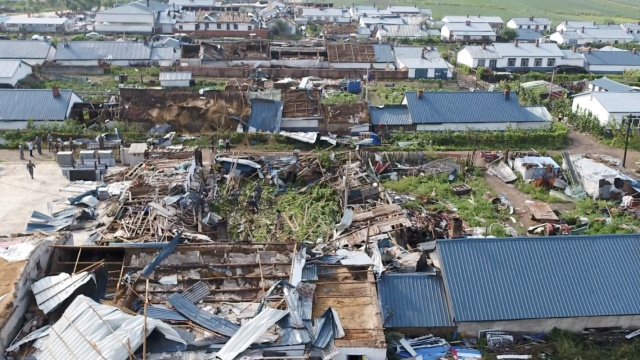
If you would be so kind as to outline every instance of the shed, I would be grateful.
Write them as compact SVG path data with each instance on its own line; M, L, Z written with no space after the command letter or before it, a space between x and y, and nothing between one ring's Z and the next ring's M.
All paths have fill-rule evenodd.
M438 332L438 328L442 332L448 332L453 326L446 300L446 296L441 276L422 273L398 273L396 274L383 274L378 281L379 298L383 321L383 325L386 329L393 328L400 329L406 334L408 330L413 335L424 335L428 333Z
M526 181L538 179L542 177L549 178L557 177L560 167L551 157L535 156L526 156L524 157L517 157L512 162L512 166L517 173Z
M0 130L8 130L25 129L30 121L36 122L55 121L63 121L69 119L72 113L72 109L75 104L83 102L81 98L71 90L54 89L0 89Z
M159 77L160 83L163 88L168 87L187 87L192 86L192 72L188 71L181 71L177 72L160 72Z
M453 66L441 58L430 59L416 58L399 58L397 60L399 70L408 70L408 79L440 79L444 80L453 78L453 74L452 70Z
M586 193L595 200L600 199L622 198L624 185L624 181L631 181L633 185L638 185L637 181L633 180L620 172L601 163L593 160L582 155L576 155L571 157L572 166L578 177ZM632 189L627 189L632 192L638 192L638 190Z
M145 154L147 150L148 146L146 143L133 143L129 148L127 155L128 160L130 166L132 167L144 161L145 159Z
M638 89L626 85L612 80L607 77L603 77L598 79L590 81L588 87L589 91L622 92L627 92L638 91Z
M511 332L525 332L529 334L550 331L555 327L577 333L587 328L622 327L638 327L640 310L640 278L628 275L640 272L640 265L635 255L640 252L640 235L626 235L571 236L481 239L449 239L436 241L436 252L440 265L452 313L459 331L464 336L476 336L479 330L497 328Z
M0 87L15 87L18 82L23 79L27 76L32 74L32 69L30 65L20 60L0 60Z

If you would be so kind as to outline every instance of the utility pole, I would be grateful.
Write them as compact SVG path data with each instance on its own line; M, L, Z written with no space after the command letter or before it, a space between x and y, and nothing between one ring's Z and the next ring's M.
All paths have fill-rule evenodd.
M631 128L632 120L632 114L629 114L627 121L627 130L626 135L624 152L622 166L624 169L626 166L626 162L628 146L630 132Z

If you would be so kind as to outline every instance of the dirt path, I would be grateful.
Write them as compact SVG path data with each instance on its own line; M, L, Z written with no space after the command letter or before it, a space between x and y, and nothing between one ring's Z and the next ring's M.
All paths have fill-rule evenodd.
M608 146L600 142L591 135L580 133L576 131L570 131L569 136L571 143L566 149L570 154L583 154L587 153L611 156L622 160L624 154L624 150ZM627 155L627 168L634 168L636 167L634 163L640 159L640 152L632 150L628 150Z

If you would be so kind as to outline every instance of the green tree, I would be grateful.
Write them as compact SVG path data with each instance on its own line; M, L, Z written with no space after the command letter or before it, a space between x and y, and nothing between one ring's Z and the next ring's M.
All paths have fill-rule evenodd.
M279 35L285 34L287 31L287 27L285 22L281 19L276 19L278 20L275 20L271 28L271 33L276 36Z
M512 41L516 39L518 35L517 31L514 29L508 28L504 28L506 29L503 29L501 36L503 40L508 41Z

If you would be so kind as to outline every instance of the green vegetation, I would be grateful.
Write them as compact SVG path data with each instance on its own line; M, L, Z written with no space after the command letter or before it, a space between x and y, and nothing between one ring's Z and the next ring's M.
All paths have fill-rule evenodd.
M385 42L392 43L398 43L404 45L422 46L429 45L440 44L441 42L440 38L433 36L426 36L428 37L410 38L403 37L401 38L387 37Z
M495 196L494 192L485 182L481 169L478 172L463 179L459 178L451 184L448 180L448 173L441 176L404 177L396 181L389 181L383 182L383 187L396 192L416 196L417 200L403 205L406 207L413 208L422 207L432 211L455 212L472 227L488 227L495 223L501 223L508 219L508 213L499 213L491 202L491 198ZM451 186L463 182L473 189L471 194L459 197L453 193ZM496 236L507 236L503 226L493 226L490 234ZM493 194L487 198L486 194Z
M344 92L338 92L329 94L322 98L321 103L329 105L338 104L349 104L354 103L360 101L360 94L355 94Z
M421 90L426 91L451 91L444 88L444 80L419 80L414 83L404 84L397 84L393 87L377 86L369 90L374 96L379 98L380 105L395 104L400 104L404 97L405 92Z
M640 231L640 221L635 217L617 209L618 203L603 201L595 201L591 199L585 199L576 203L575 209L563 215L568 219L576 218L581 216L589 219L590 223L589 229L585 233L585 235L620 234L628 234L635 233Z
M621 342L612 342L609 340L600 341L590 340L588 335L577 335L561 330L555 329L549 334L552 347L552 358L560 360L611 360L638 359L640 352L640 342L638 339L628 340L621 339ZM593 337L597 338L597 334Z
M548 203L564 203L565 201L559 198L549 195L549 189L542 187L536 187L534 182L526 183L520 179L515 184L517 189L526 194L530 195L532 199L542 201Z
M501 32L500 37L501 35L502 40L509 42L513 41L514 40L518 37L518 33L515 29L507 28L505 27Z
M560 123L553 123L547 128L526 130L510 128L505 131L476 131L470 130L457 132L451 131L406 133L398 131L391 132L391 138L394 149L397 142L414 142L414 144L403 148L403 151L422 150L428 148L432 150L467 150L482 149L489 146L493 149L502 150L529 150L533 148L539 151L561 149L568 144L568 130L566 126Z

